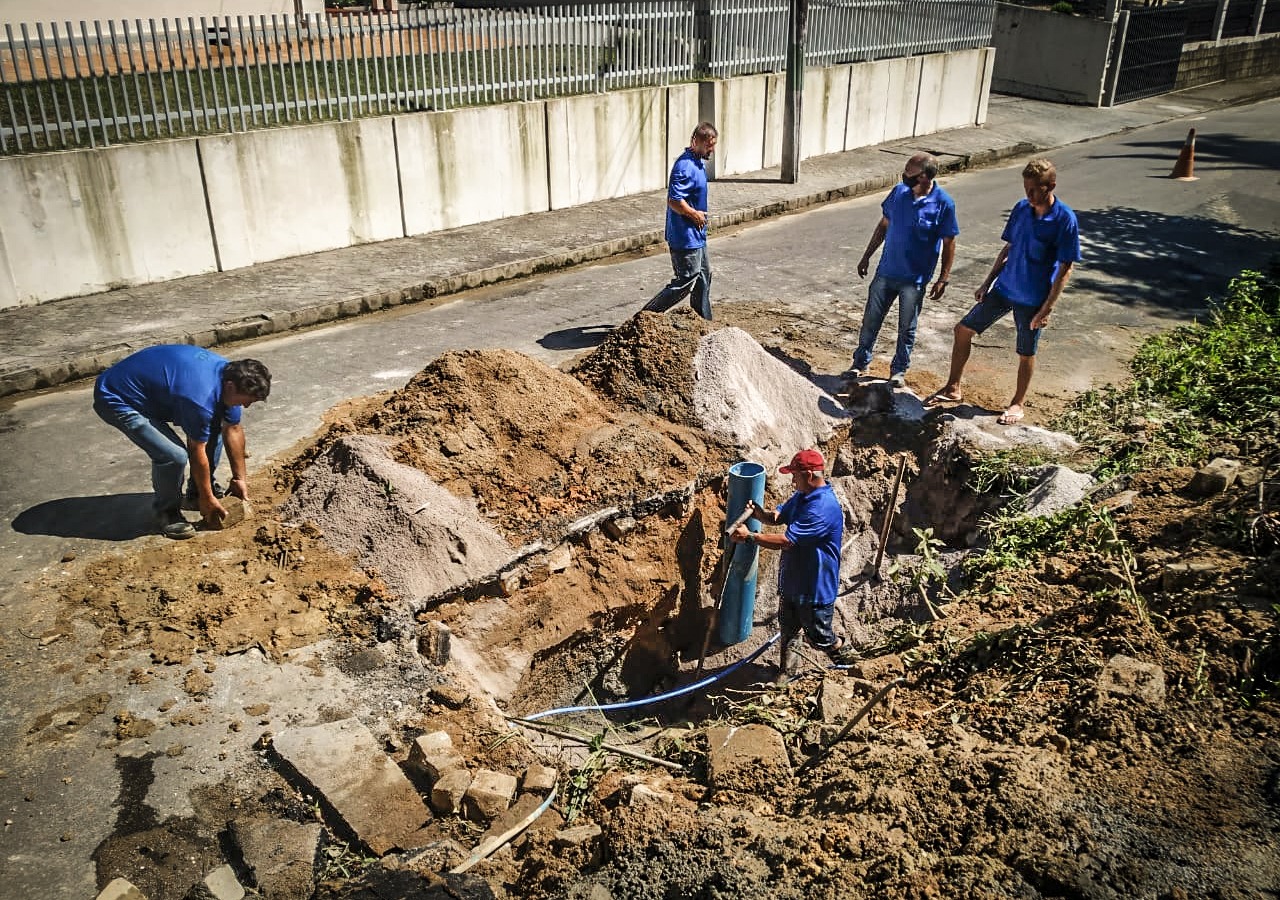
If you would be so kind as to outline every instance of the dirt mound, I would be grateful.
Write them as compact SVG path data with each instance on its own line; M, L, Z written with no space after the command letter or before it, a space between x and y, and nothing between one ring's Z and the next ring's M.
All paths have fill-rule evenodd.
M640 313L613 330L599 347L571 369L571 374L602 396L622 406L658 416L675 423L691 426L700 425L694 404L695 374L692 362L703 337L719 328L688 310L682 309L669 314Z
M704 433L647 414L613 408L574 378L514 351L487 350L445 353L370 414L352 424L357 433L393 436L391 455L398 462L420 470L456 496L474 499L480 512L514 543L556 538L566 524L587 513L614 505L624 506L724 468L725 450L712 445Z

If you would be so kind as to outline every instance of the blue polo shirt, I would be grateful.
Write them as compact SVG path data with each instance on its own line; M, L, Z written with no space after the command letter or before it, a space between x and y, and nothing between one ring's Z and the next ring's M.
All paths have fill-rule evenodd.
M909 186L901 183L894 187L882 203L882 212L890 223L876 275L923 284L931 279L940 254L943 239L956 236L959 232L954 201L936 182L929 193L922 197L916 197Z
M692 149L686 149L673 165L669 178L668 199L672 201L685 200L692 208L708 213L708 183L703 160L693 153ZM691 220L677 213L668 206L666 218L665 237L671 250L688 250L707 246L705 229L697 227Z
M1043 218L1037 218L1030 202L1025 199L1019 201L1012 210L1001 238L1010 244L1007 259L992 288L1011 303L1034 307L1042 306L1062 264L1081 260L1077 219L1075 213L1058 198Z
M811 601L815 607L825 607L834 604L839 591L839 568L844 519L843 511L830 486L824 485L806 493L797 491L778 509L780 521L788 526L785 533L792 546L781 553L779 580L779 593L788 598Z
M141 350L125 358L99 375L95 385L95 395L111 409L136 411L152 421L161 421L179 426L190 440L207 442L213 434L215 413L219 414L220 423L237 424L241 421L241 406L223 407L221 403L223 372L228 363L226 359L206 349L188 345L160 345Z

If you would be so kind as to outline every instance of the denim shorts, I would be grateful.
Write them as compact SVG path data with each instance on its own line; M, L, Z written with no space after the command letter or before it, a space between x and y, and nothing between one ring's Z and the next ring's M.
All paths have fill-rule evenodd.
M1031 323L1041 307L1013 303L1000 294L989 291L983 300L979 302L965 315L959 324L980 334L1009 312L1013 313L1017 332L1016 351L1019 356L1032 357L1036 355L1041 329L1031 329Z

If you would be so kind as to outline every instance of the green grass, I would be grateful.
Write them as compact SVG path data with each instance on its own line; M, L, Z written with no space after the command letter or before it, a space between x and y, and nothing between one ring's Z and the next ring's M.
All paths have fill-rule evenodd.
M1214 446L1228 441L1243 449L1274 446L1280 431L1280 286L1277 281L1280 270L1274 265L1270 275L1248 270L1232 280L1224 297L1213 305L1206 319L1146 340L1130 364L1131 380L1121 387L1109 386L1082 394L1053 425L1074 435L1098 458L1096 472L1100 477L1158 467L1201 463Z

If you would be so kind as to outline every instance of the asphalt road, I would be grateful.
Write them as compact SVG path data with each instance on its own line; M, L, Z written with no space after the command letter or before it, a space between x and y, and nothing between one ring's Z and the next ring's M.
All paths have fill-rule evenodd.
M1139 336L1191 319L1240 268L1261 266L1280 249L1280 177L1275 166L1280 101L1269 101L1068 147L1052 155L1059 168L1059 195L1079 216L1085 255L1042 343L1039 387L1073 392L1116 376ZM325 411L342 401L399 386L444 350L507 346L556 365L576 355L634 312L669 277L668 257L659 252L472 291L435 308L406 308L224 350L225 355L260 357L276 375L271 400L245 413L254 468L315 432ZM92 414L89 383L6 402L0 411L0 553L1 649L4 655L0 748L13 765L31 709L53 705L52 661L19 632L39 633L56 611L35 607L22 582L57 564L64 553L127 548L147 534L148 465L136 450ZM878 215L879 196L838 203L712 236L713 300L725 319L763 304L842 332L850 355L866 288L853 269ZM1020 161L1005 167L966 173L943 181L957 201L961 230L952 284L941 303L927 303L912 371L915 380L936 379L946 370L952 325L968 307L996 252L1006 213L1021 196ZM92 864L74 851L48 871L57 841L44 854L29 844L0 861L0 896L23 896L36 872L47 872L48 884L84 886ZM974 364L1013 384L1012 328L997 326L979 344ZM1198 128L1197 182L1176 183L1166 178L1189 126ZM49 759L20 762L52 779L62 763ZM78 800L94 808L112 798L85 795ZM6 809L22 800L0 787Z

